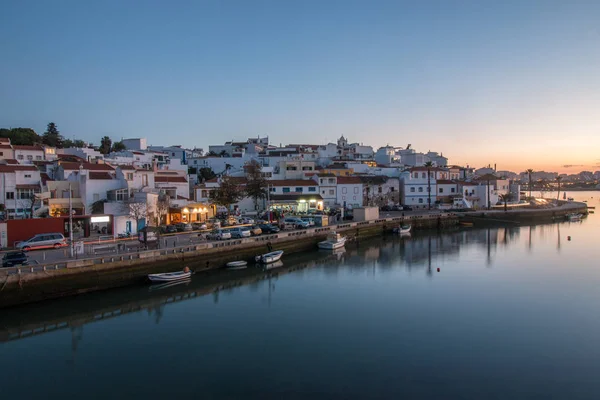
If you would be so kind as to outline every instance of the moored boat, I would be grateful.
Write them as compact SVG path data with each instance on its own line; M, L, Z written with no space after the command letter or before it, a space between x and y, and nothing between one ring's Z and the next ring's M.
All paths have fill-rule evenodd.
M280 260L275 262L267 264L264 264L263 267L266 270L268 270L281 267L284 265L282 261Z
M581 221L583 215L579 213L569 213L571 214L566 214L566 219L572 222Z
M278 251L274 251L260 255L256 256L255 259L256 262L264 264L268 264L276 262L280 260L284 252L283 250L276 250Z
M410 233L411 229L411 225L401 225L401 226L394 228L393 232L395 233L402 234L406 234Z
M332 250L344 247L345 243L347 239L336 232L332 230L327 236L326 240L318 243L318 247L321 249Z
M184 284L186 285L190 283L191 282L191 278L188 278L184 279L168 282L153 284L149 287L149 291L153 291L165 289L175 286Z
M149 274L148 279L153 282L171 282L191 278L192 273L187 266L183 271L173 272L169 273Z
M228 262L226 265L227 269L243 269L247 267L247 261L239 260L241 261L236 261Z

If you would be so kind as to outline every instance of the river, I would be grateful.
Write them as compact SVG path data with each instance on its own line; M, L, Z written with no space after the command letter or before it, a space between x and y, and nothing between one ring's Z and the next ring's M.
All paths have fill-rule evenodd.
M0 311L0 394L6 399L129 398L283 399L596 399L600 392L600 279L598 234L599 219L594 213L579 223L563 223L424 233L416 232L410 237L389 236L348 245L344 253L309 252L284 257L284 266L270 272L254 268L195 275L191 282L160 289L142 285L41 303ZM598 206L600 192L573 192L568 195Z

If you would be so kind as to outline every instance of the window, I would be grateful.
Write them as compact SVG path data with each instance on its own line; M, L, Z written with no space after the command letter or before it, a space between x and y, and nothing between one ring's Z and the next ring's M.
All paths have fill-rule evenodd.
M320 184L324 184L324 179L320 179Z
M270 187L270 192L276 192L276 188L274 187Z
M296 187L295 190L297 192L303 192L303 188L301 187Z
M202 190L201 193L201 197L203 198L207 198L208 196L208 190Z
M428 192L432 191L429 189L431 189L428 185L427 189L427 193Z
M130 180L129 181L133 180L133 173L127 173L126 176L126 180Z
M413 175L414 178L418 178L418 172L415 172Z
M451 188L451 193L455 193L455 188Z
M419 198L418 201L419 203L423 203L423 199L421 198Z
M329 180L328 180L330 184L335 184L335 179L333 178L329 178Z
M18 155L17 158L19 160L23 160L24 159L23 155Z
M313 167L309 166L303 166L302 169L304 171L312 171L313 169Z
M393 192L395 191L395 188L394 187L390 187L390 190L388 191Z
M296 171L297 169L297 167L295 166L286 166L286 170L289 171Z
M410 192L414 193L415 192L415 188L413 187L411 187L410 190Z
M378 193L382 193L383 191L381 186L379 186L378 189Z
M316 192L316 187L309 187L308 190L310 192Z
M116 200L119 201L124 201L128 199L128 196L127 189L121 189L116 191Z
M422 178L426 178L426 174L424 171L422 174Z
M443 193L443 191L444 193L443 188L439 188L439 193Z
M4 155L3 152L0 152L0 156L3 156Z
M354 188L354 193L357 194L359 193L359 188L357 187Z
M94 193L93 196L93 201L95 202L100 200L100 197L98 193Z
M419 187L418 190L419 192L423 192L423 188L421 187Z
M172 156L175 156L175 153L173 151Z
M144 186L148 186L148 176L147 174L143 174L142 177L142 185Z
M329 191L329 195L334 195L335 193L333 189L330 189Z
M13 200L14 198L14 192L6 192L6 199L9 200Z
M27 160L31 161L32 159L33 161L33 156L31 155L27 155Z
M24 177L27 178L31 178L31 174L25 174Z
M290 188L288 187L284 187L283 189L283 193L288 193L290 192Z
M346 194L347 193L347 189L348 188L344 187L342 189L342 194Z

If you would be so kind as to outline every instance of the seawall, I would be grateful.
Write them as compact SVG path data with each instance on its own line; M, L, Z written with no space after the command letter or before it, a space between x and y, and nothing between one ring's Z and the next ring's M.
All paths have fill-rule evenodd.
M414 229L426 229L443 228L457 225L458 217L452 213L385 218L372 221L356 222L292 231L282 231L277 234L218 242L209 242L164 249L150 250L65 261L56 263L6 268L0 269L0 308L127 285L143 281L149 273L165 272L181 270L184 264L197 272L223 267L226 262L237 260L248 260L259 254L267 252L267 244L270 243L274 249L280 249L290 253L315 249L318 241L322 240L330 231L334 230L354 240L379 235L403 223L411 224Z

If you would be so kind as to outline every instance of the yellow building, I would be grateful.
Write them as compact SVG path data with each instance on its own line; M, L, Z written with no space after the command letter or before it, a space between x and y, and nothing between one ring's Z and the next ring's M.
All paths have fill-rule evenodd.
M332 174L336 176L351 176L355 173L353 168L349 168L342 164L332 164L328 166L323 168L320 172L320 173L325 174Z

